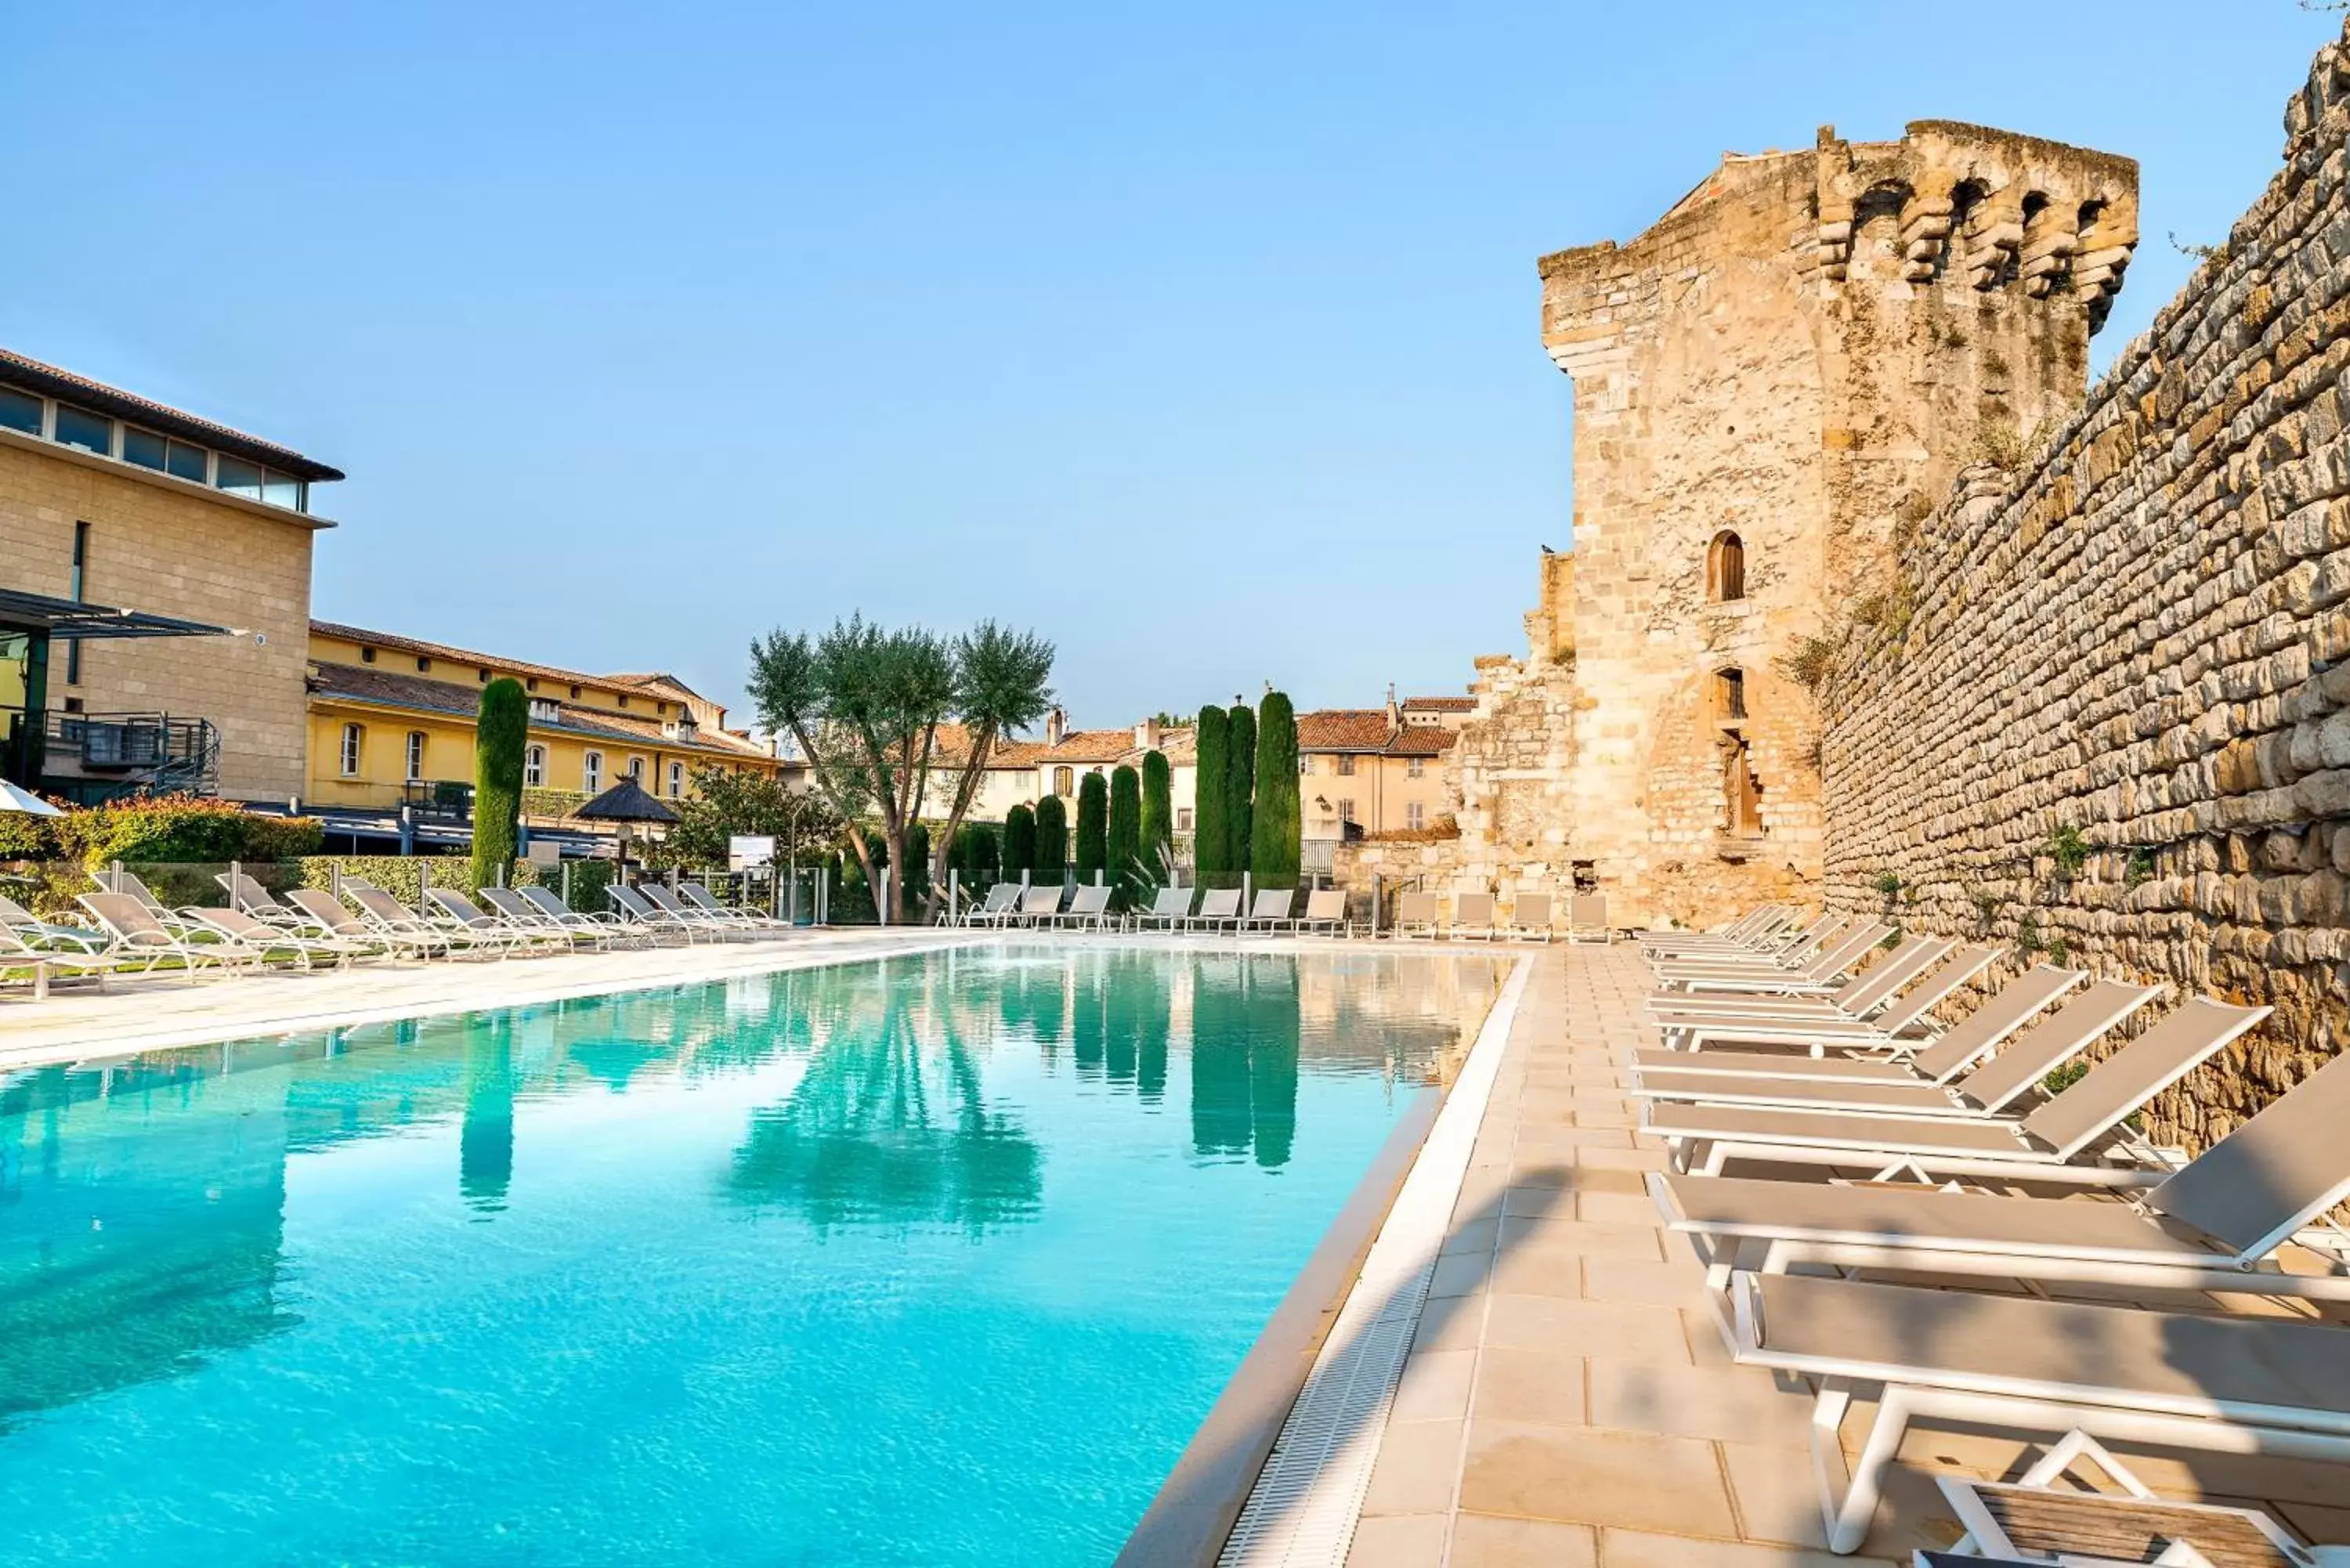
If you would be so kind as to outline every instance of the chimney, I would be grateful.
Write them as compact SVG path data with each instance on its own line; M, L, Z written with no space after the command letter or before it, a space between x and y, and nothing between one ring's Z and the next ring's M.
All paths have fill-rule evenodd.
M1135 742L1138 748L1147 751L1158 749L1160 745L1162 738L1161 725L1158 718L1153 716L1139 722L1135 727Z
M1045 728L1045 742L1047 747L1056 747L1061 743L1066 734L1066 711L1056 705L1047 713Z
M1397 698L1395 686L1391 681L1387 690L1386 711L1387 722L1391 731L1400 727L1401 712Z

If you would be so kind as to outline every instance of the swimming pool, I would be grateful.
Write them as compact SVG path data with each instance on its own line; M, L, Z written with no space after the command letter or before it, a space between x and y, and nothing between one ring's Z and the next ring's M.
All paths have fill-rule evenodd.
M1112 1555L1330 1220L1437 1064L1469 1040L1507 971L1495 959L1443 955L1206 954L1093 945L962 950L307 1037L161 1054L122 1065L22 1073L0 1092L0 1563L1088 1563Z

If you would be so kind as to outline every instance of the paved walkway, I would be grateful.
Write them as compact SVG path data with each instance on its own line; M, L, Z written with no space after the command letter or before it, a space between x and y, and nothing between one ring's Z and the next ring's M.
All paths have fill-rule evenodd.
M345 970L290 971L192 981L170 973L118 977L103 994L86 985L58 986L45 1002L15 995L0 1000L0 1066L12 1066L489 1007L525 1005L574 996L706 981L934 944L958 937L923 928L850 929L800 932L771 940L702 943L684 947L407 963L364 962Z
M1349 1561L1351 1568L1720 1568L1904 1563L1914 1547L1947 1544L1960 1533L1928 1476L1952 1468L1988 1478L2010 1471L2024 1446L2015 1438L1913 1428L1898 1480L1861 1556L1825 1553L1807 1447L1810 1394L1728 1361L1687 1241L1662 1231L1640 1179L1662 1156L1635 1145L1623 1064L1630 1048L1653 1043L1640 1011L1648 968L1628 947L1576 947L1544 956L1521 1011L1385 1438ZM2157 1459L2137 1464L2142 1478L2168 1495L2261 1501L2319 1541L2350 1541L2342 1468L2274 1461Z

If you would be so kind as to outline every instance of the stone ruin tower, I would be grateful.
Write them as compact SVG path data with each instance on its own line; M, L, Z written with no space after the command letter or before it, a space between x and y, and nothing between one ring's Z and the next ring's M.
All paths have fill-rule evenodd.
M1526 659L1481 659L1478 711L1450 761L1461 837L1445 846L1364 846L1353 871L1607 894L1612 920L1711 922L1763 898L1801 893L1822 877L1818 727L1801 656L1856 619L1905 617L1901 554L1962 465L2012 452L2085 395L2090 337L2103 323L2137 238L2134 161L1971 125L1924 120L1897 141L1848 143L1824 128L1807 151L1731 156L1643 234L1543 257L1542 342L1575 387L1572 553L1545 554Z

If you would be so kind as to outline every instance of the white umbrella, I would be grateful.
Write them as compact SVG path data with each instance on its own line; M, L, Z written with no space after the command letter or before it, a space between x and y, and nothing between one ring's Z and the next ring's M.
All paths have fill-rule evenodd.
M60 809L8 781L0 780L0 811L14 812L43 816L60 816L65 815Z

